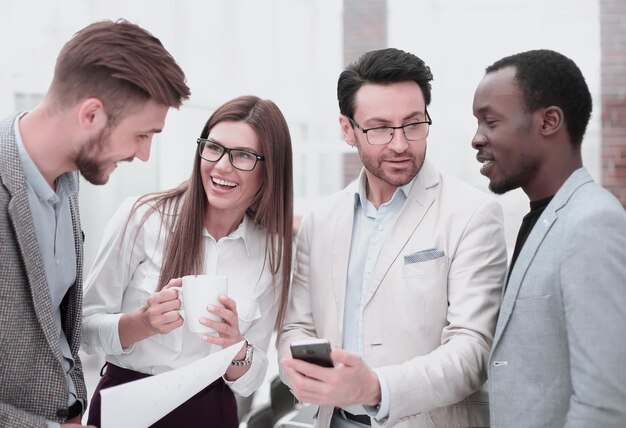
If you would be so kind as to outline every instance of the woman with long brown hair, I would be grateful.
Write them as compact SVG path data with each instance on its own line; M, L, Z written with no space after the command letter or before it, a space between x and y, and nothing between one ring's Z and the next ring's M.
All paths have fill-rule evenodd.
M89 424L100 425L100 390L106 388L181 367L220 349L245 340L244 344L223 377L219 379L159 421L155 426L199 426L234 427L238 426L236 405L232 390L244 396L251 394L263 381L268 364L266 354L272 332L283 316L288 292L291 263L293 197L291 140L285 119L274 103L251 96L237 97L219 107L208 120L197 142L198 147L191 177L176 188L167 191L149 194L122 204L106 228L104 238L85 287L83 319L83 348L89 353L105 353L106 370L94 394L90 407ZM168 288L181 285L181 276L196 274L212 274L228 276L228 296L219 297L224 307L213 307L211 311L223 319L222 323L202 318L204 324L215 329L219 335L199 335L181 327L180 306L176 291Z

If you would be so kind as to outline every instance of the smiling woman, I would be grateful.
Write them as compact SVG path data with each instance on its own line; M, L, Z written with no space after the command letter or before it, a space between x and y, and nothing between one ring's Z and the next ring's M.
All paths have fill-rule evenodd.
M221 428L238 426L237 411L233 391L248 396L263 383L268 363L266 354L274 327L283 317L291 267L292 221L292 163L291 140L284 117L273 102L249 96L234 99L219 107L208 120L200 136L191 177L174 189L146 195L122 205L109 224L91 273L86 282L83 329L83 342L88 353L105 353L107 369L93 396L88 423L96 425L100 423L100 390L147 376L178 368L220 349L245 340L245 343L225 375L159 421L155 426L205 426L208 419ZM216 330L216 336L194 334L185 327L179 314L180 302L172 286L181 286L181 276L196 274L224 275L228 277L228 295L219 298L224 307L207 306L207 311L216 314L222 321L200 318L200 322Z

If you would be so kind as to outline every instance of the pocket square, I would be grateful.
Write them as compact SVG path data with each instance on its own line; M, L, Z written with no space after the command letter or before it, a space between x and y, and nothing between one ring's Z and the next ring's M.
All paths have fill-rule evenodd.
M431 260L439 258L445 255L444 251L434 248L430 248L432 249L421 250L411 254L404 256L404 263L407 264L417 263Z

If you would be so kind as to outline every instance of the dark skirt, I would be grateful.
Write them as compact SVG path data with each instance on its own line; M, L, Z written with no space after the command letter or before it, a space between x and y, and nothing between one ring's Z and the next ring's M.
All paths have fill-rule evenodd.
M237 404L233 393L221 377L175 409L151 426L159 428L197 427L238 428ZM89 405L88 425L100 426L101 420L101 411L100 390L144 378L150 375L119 367L110 363L105 363L106 371L99 382Z

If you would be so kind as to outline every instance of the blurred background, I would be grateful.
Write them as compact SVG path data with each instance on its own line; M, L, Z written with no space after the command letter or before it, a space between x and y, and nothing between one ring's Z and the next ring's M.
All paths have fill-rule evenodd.
M544 48L560 51L574 60L585 75L593 97L594 112L582 147L584 162L593 177L616 194L626 206L626 2L620 0L180 0L1 0L0 33L4 52L0 57L0 117L36 106L48 88L59 49L77 31L95 20L124 18L149 30L163 42L185 72L193 95L179 110L170 111L163 134L155 136L149 163L120 164L107 185L98 187L81 182L81 212L85 236L85 266L88 273L108 218L125 197L173 187L189 176L196 148L195 141L209 115L218 106L237 95L252 94L275 101L288 120L294 147L295 213L302 216L320 198L345 186L356 177L360 166L357 154L342 141L338 124L336 81L341 70L365 51L391 46L417 54L431 67L434 76L431 107L433 122L428 140L428 157L441 169L487 192L487 180L481 175L470 143L477 125L471 110L474 89L483 76L484 68L503 56L526 50ZM519 189L497 198L504 208L507 245L511 252L522 216L528 211L527 199ZM87 358L88 384L97 379L100 361Z

